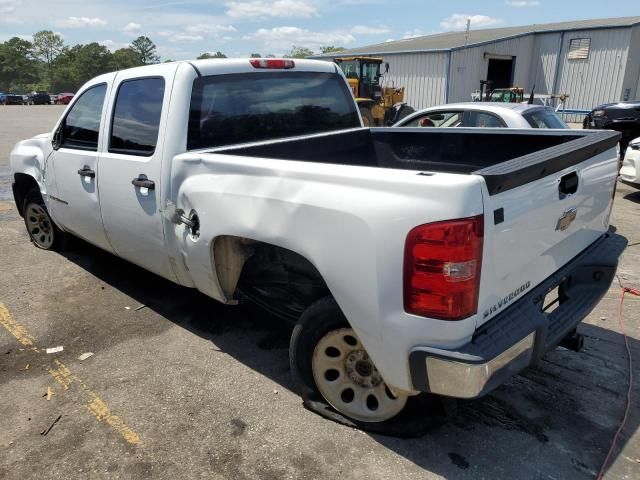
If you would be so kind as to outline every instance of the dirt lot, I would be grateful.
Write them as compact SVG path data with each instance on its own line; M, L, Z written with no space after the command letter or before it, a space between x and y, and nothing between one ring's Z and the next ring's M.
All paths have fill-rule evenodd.
M242 307L224 307L191 290L183 289L81 242L63 255L32 248L11 200L0 203L0 478L226 478L257 479L304 478L403 479L407 478L518 479L586 479L595 477L622 416L627 385L627 360L616 316L621 289L615 284L580 329L586 336L586 347L580 354L561 349L550 353L539 369L527 371L482 400L461 403L450 423L421 438L408 440L367 434L327 421L304 409L293 389L288 369L287 347L289 330L257 311ZM630 242L618 271L626 284L640 287L640 191L619 185L612 223ZM49 129L61 108L47 107L0 107L0 174L14 141ZM607 478L640 478L640 371L637 367L632 412ZM640 365L640 298L625 298L624 316L636 365ZM7 178L0 180L0 194L7 198ZM45 348L64 346L63 352L46 354ZM95 354L83 361L77 358L86 351Z

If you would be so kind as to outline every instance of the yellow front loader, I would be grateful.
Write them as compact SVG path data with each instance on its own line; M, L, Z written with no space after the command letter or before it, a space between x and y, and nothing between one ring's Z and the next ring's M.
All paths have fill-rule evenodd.
M380 72L383 60L379 58L365 57L340 57L333 59L344 73L357 103L365 126L390 126L414 111L411 107L404 102L404 87L398 88L391 86L382 86L380 81L388 72L388 63L385 63L385 73Z

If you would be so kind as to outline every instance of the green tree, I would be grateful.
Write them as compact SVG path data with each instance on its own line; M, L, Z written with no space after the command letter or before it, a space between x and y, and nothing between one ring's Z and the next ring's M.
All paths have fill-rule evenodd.
M345 49L344 47L328 46L322 46L321 45L320 50L322 54L332 53L344 51Z
M138 55L131 47L125 47L117 50L113 52L111 59L112 59L112 70L121 70L134 67L143 65L143 64Z
M313 55L313 51L305 47L297 46L293 45L291 50L289 54L286 56L293 58L305 58L310 56Z
M46 63L48 82L51 82L53 77L53 62L63 49L64 45L64 41L60 35L49 30L43 30L33 34L33 48L35 55L41 59Z
M206 52L197 57L197 59L212 59L223 58L227 58L227 56L218 50L217 52L213 53Z
M108 72L112 70L112 54L106 47L95 42L84 45L81 45L77 52L75 66L77 73L77 79L80 85L97 76Z
M159 63L160 59L159 55L157 53L157 47L147 36L140 36L132 42L129 48L136 54L140 63L144 65Z
M32 85L39 81L38 63L33 54L33 46L31 42L18 37L14 37L3 43L0 43L0 90L20 93L29 90Z
M75 45L70 47L66 45L54 61L54 73L49 87L53 92L70 91L74 91L80 86L76 64L77 54L82 45Z
M69 47L65 47L54 61L54 77L51 86L52 91L56 92L63 91L75 91L86 82L90 79L113 70L113 55L106 47L95 42L84 45L80 44Z
M250 58L261 58L261 54L259 53L251 53L250 56Z

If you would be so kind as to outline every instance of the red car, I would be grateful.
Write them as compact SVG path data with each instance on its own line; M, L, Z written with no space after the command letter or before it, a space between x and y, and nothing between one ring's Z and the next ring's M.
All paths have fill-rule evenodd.
M72 93L60 93L57 97L55 101L55 104L62 105L68 105L74 96L74 94Z

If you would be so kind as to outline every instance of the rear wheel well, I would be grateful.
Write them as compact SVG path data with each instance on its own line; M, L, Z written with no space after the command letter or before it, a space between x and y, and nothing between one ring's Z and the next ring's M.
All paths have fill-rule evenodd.
M216 238L213 244L215 268L219 283L228 301L234 299L245 299L294 324L305 309L320 298L330 295L329 289L317 268L307 259L298 253L277 245L236 236L222 236Z
M34 189L40 191L37 181L30 175L22 173L16 173L14 176L14 183L13 188L14 200L19 213L22 217L23 213L24 200L28 192Z

